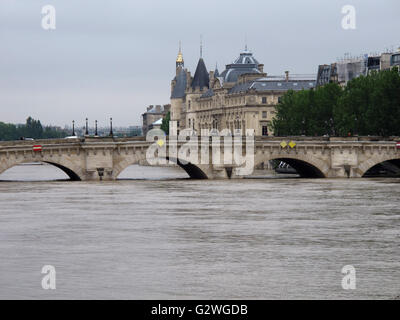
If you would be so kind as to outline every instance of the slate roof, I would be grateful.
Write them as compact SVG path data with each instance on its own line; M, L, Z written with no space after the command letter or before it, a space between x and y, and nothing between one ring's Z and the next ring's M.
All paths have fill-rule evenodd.
M270 91L285 91L290 90L299 91L305 89L310 89L315 88L316 84L316 80L291 80L287 81L283 80L284 81L276 80L268 80L258 79L258 80L241 84L236 85L229 90L230 94L234 93L238 93L245 92L252 89L256 90L257 92Z
M209 75L205 65L204 60L200 58L195 72L193 80L191 86L194 90L196 87L200 87L201 91L204 87L209 88Z
M157 106L153 106L152 109L151 109L148 111L145 112L148 113L160 114L164 112L164 106L161 105L160 108L161 106L159 113L157 110Z
M226 66L226 70L219 75L224 78L224 82L236 82L241 74L251 73L262 74L258 69L259 62L253 57L252 52L245 51L240 54L239 58L236 59L234 63Z
M175 79L176 80L176 84L173 90L171 95L171 99L183 98L185 95L186 86L187 82L187 77L186 72L182 69Z
M162 125L163 119L162 118L152 123L152 125Z
M214 92L213 89L210 88L207 92L202 95L201 98L208 98L214 96Z
M252 53L248 51L245 51L240 54L239 58L236 59L234 63L235 64L253 64L257 65L260 63L254 58Z

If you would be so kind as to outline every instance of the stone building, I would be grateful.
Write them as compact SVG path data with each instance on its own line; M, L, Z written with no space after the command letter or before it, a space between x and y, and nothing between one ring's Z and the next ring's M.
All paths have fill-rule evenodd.
M184 66L183 56L180 49L176 62L176 75L171 84L171 120L178 122L178 130L189 128L201 133L201 129L217 130L229 129L232 133L237 129L242 129L243 134L248 129L255 129L255 135L262 136L273 135L269 126L275 114L275 108L279 101L281 96L290 89L295 91L314 88L316 83L314 76L308 77L291 76L288 71L284 76L272 77L267 75L264 71L264 65L258 62L250 51L246 48L232 64L228 64L223 72L219 73L218 69L208 72L204 60L200 56L194 76Z
M167 104L167 105L160 106L162 105L149 105L151 106L147 107L147 110L142 116L143 123L142 128L142 132L144 136L146 135L148 131L152 129L153 127L152 125L157 121L164 118L166 115L170 110L171 105Z
M400 66L400 47L397 52L388 52L380 54L364 55L359 57L351 58L346 57L338 62L327 65L319 65L317 76L317 86L322 86L328 83L337 83L344 86L351 80L360 76L365 76L374 71L379 71L391 69L397 66Z
M325 85L329 83L338 83L337 63L333 63L329 64L319 65L318 69L317 78L317 86L321 86Z

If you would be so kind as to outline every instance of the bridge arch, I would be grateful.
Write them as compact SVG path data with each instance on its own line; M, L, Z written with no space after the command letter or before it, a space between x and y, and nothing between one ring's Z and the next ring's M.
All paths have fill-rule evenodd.
M146 155L142 153L137 153L131 155L125 156L121 161L114 165L113 176L114 179L117 179L120 174L128 167L132 165L138 164L138 165L146 163ZM180 167L187 173L190 178L195 179L208 179L206 168L202 168L201 166L192 164L192 163L183 164L179 159L166 157L168 158L166 159L176 164Z
M0 162L0 174L11 168L24 163L46 163L54 166L60 169L73 181L79 181L84 180L85 174L82 168L78 167L75 163L65 158L64 159L60 157L50 159L46 157L42 157L38 158L29 156L27 158L26 156L22 158L16 158L2 159Z
M374 156L360 163L356 171L358 177L365 177L365 176L369 170L385 162L390 162L396 166L400 168L400 155L383 155L383 154L379 156Z
M257 154L255 158L255 167L261 164L271 160L275 160L282 161L288 164L297 171L300 176L304 178L324 178L328 177L329 171L329 166L323 161L317 158L306 155L301 155L283 154L275 155Z

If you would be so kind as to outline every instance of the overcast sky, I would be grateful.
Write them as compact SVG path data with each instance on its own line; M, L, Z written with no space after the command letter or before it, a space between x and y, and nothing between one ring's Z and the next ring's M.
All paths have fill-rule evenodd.
M215 0L144 0L0 0L0 122L23 123L29 115L40 120L44 123L64 126L74 120L83 127L85 116L92 121L98 118L100 125L107 125L111 115L116 126L141 125L141 115L149 104L169 104L170 82L175 74L175 61L180 39L182 43L185 64L193 73L199 57L199 40L202 33L204 41L204 58L208 69L213 69L218 61L220 73L226 64L232 62L244 48L246 36L249 48L260 62L265 64L264 70L269 74L283 74L285 70L299 74L316 73L318 64L334 62L348 52L354 55L383 51L400 46L400 0L394 0ZM354 5L357 11L356 30L345 30L341 28L342 8L346 4ZM42 6L52 4L56 10L56 30L46 31L41 28Z

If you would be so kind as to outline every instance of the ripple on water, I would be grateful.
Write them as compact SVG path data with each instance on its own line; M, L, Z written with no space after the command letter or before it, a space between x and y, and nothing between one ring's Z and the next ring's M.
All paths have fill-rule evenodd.
M346 298L365 299L392 299L399 295L400 281L400 238L399 179L317 180L289 179L248 179L236 181L188 181L184 172L174 168L153 168L131 167L120 176L125 180L104 183L53 181L29 182L0 182L0 298L136 298L141 299L186 298L323 299ZM0 175L0 180L56 180L65 178L59 170L47 165L15 168ZM41 289L41 267L48 263L57 268L57 291L50 294ZM357 272L357 290L348 293L341 288L342 266L355 265Z

